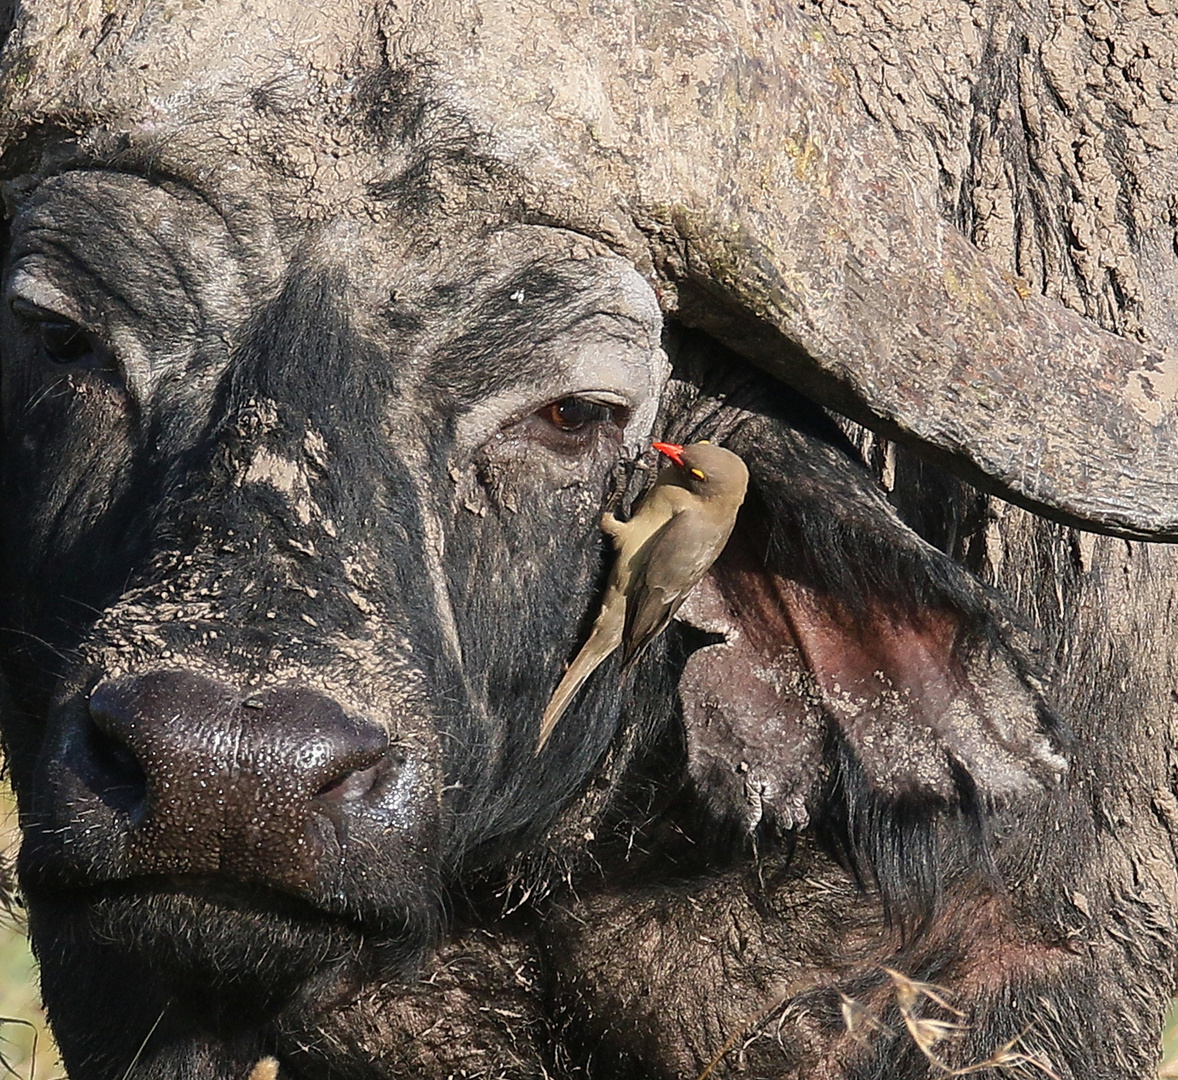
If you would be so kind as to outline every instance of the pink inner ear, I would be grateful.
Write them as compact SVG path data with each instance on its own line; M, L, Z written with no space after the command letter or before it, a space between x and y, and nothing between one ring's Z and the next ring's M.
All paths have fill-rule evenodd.
M836 722L876 788L889 795L918 790L947 799L954 794L952 776L944 757L943 726L955 713L973 713L977 704L964 700L973 694L953 655L960 624L950 614L928 611L891 615L878 604L854 615L801 583L767 571L753 561L747 544L737 542L714 567L719 590L762 662L772 656L779 667L787 655L808 670L821 700L821 712ZM798 709L781 695L777 709L793 714Z
M939 715L953 698L969 691L966 673L955 657L961 623L959 617L949 612L922 608L910 612L890 611L882 604L868 601L857 613L795 580L767 571L752 558L747 542L735 538L714 568L717 584L736 617L762 652L772 652L784 640L796 645L831 703L872 700L882 693L899 693L923 703L923 709Z
M875 785L890 795L919 790L949 799L954 793L945 760L947 725L977 714L981 702L954 653L961 625L957 618L942 612L924 611L909 616L887 613L878 606L868 607L855 618L797 582L773 576L771 587L779 598L780 608L806 663L821 689L824 709L837 723Z
M904 613L869 600L855 613L801 583L764 569L747 537L736 535L709 575L681 611L679 619L725 637L725 642L700 649L688 658L680 685L691 772L707 798L729 817L734 813L752 828L770 806L785 828L804 825L830 765L828 736L832 722L861 768L863 781L878 795L889 800L912 796L948 804L959 799L959 773L965 769L984 797L1001 797L1058 776L1066 766L1041 730L1037 702L1005 650L958 650L962 619L954 612L924 608Z
M886 613L878 606L869 607L855 619L830 602L823 602L815 593L795 581L774 577L772 586L779 596L782 611L809 667L819 681L829 706L850 721L862 712L861 703L876 700L882 694L896 695L908 702L916 720L921 712L940 717L955 698L970 692L960 665L953 658L959 632L959 621L943 613L927 612L908 617Z
M960 632L960 620L945 612L924 611L909 615L889 613L878 605L870 605L855 617L797 582L775 576L772 580L785 619L825 692L833 698L848 695L862 699L880 692L895 691L922 702L925 710L940 714L953 698L968 691L964 670L954 655Z

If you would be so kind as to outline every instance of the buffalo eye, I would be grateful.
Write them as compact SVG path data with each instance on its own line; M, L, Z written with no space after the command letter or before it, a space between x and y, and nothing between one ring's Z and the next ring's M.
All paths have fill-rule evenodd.
M541 443L560 453L581 455L600 443L600 439L620 440L622 431L629 419L629 410L626 406L583 396L567 396L545 405L532 415L532 430Z
M39 333L42 350L51 361L58 364L71 364L80 362L92 356L94 352L94 346L86 332L76 324L70 322L44 321L39 324Z
M55 365L100 368L110 367L110 362L103 347L90 332L72 320L17 299L11 304L13 313L22 320L36 337L44 359Z
M615 420L616 408L580 397L567 397L551 403L540 410L539 415L556 429L566 433L578 432L591 424Z
M568 462L581 460L601 452L614 456L623 439L625 428L631 417L631 407L614 392L602 391L563 396L530 411L510 422L487 444L487 448L500 447L504 453L509 445L517 445L547 451Z

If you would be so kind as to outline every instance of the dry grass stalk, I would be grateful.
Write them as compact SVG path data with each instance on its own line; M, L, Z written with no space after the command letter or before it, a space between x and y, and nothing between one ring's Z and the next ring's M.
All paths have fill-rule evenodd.
M0 1017L0 1024L15 1024L32 1030L33 1036L33 1046L29 1064L29 1080L34 1080L38 1032L37 1026L28 1020L14 1017ZM0 1055L0 1064L6 1074L23 1080L19 1073L1 1052Z
M894 1031L876 1017L861 1003L840 992L841 1010L845 1026L852 1038L864 1045L870 1044L870 1034L874 1031L894 1038Z
M892 979L894 1000L909 1036L931 1064L948 1078L965 1076L990 1069L1026 1072L1032 1070L1050 1080L1059 1080L1048 1059L1040 1053L1027 1051L1021 1045L1028 1032L1024 1032L997 1050L986 1059L964 1066L952 1067L938 1055L938 1045L969 1032L964 1013L948 1003L948 992L938 986L910 978L898 971L884 966L883 971ZM866 1043L870 1032L877 1032L894 1037L894 1033L859 1002L840 993L844 1021L849 1034L858 1041ZM951 1020L922 1016L922 1009L926 1000L956 1018Z
M258 1061L253 1068L249 1076L248 1080L277 1080L278 1076L278 1063L277 1059L268 1056Z

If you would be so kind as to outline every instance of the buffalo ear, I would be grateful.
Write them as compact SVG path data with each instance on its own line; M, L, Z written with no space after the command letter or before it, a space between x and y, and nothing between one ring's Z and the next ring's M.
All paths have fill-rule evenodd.
M1058 781L1066 768L1059 725L1042 698L1032 663L1014 642L1014 632L982 585L943 553L925 543L901 521L850 447L762 415L740 425L724 440L750 467L750 493L728 547L677 617L709 635L710 642L688 656L679 685L691 776L710 815L751 834L841 823L846 851L875 877L904 877L905 843L933 843L936 822L969 819L975 832L990 808Z

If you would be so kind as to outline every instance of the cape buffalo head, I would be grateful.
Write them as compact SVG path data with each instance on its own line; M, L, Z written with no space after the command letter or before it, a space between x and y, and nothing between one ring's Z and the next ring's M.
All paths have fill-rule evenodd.
M191 191L101 169L77 169L39 185L13 219L6 333L6 435L6 609L16 630L10 676L25 723L12 729L13 781L28 801L29 838L21 858L30 895L82 889L86 921L134 919L140 945L215 979L298 979L375 933L400 948L433 925L441 878L498 840L534 836L578 786L613 736L618 711L599 693L596 716L564 734L552 754L534 755L536 717L589 609L603 560L597 522L609 472L648 441L668 368L654 295L631 268L570 233L515 226L476 236L463 256L399 250L395 227L361 230L332 222L265 302L255 305L227 224ZM269 903L243 903L228 881L274 896L284 946L243 926L267 922ZM160 245L164 266L143 265L141 245ZM180 933L200 906L200 934Z
M542 881L573 864L642 778L664 801L688 795L706 826L767 844L817 821L897 901L935 889L931 862L911 858L946 823L967 822L1062 775L1066 739L1042 698L1034 661L993 596L900 521L829 414L746 362L752 358L854 416L915 439L971 476L1068 521L1093 516L1116 483L1097 468L1069 487L1073 446L1108 438L1099 410L1031 470L1003 456L1002 440L1059 405L1018 399L1002 433L968 405L1003 388L960 363L959 324L1018 296L965 242L910 264L871 348L839 335L887 306L882 267L834 231L872 213L920 231L920 206L849 204L850 182L766 207L756 186L705 158L732 133L717 119L683 151L642 134L590 139L517 83L496 22L476 47L467 24L423 11L304 26L301 7L274 23L229 4L175 20L136 4L54 39L55 11L21 15L5 46L0 165L8 208L1 335L4 738L25 832L20 868L51 1011L73 1076L120 1076L149 1034L196 1075L244 1075L294 1001L326 1009L372 980L410 978L448 914L512 877ZM540 755L535 732L549 696L592 621L607 560L599 516L644 487L651 437L718 439L745 457L753 482L733 543L673 630L624 681L615 662L598 672ZM1027 370L1053 362L1050 340L1088 349L1117 395L1150 358L1048 305L1020 298ZM1102 526L1135 535L1171 528L1170 481L1153 456L1172 441L1170 418L1132 414L1144 493L1104 515ZM716 85L738 72L745 98L810 110L777 62L794 15L760 70L734 40L717 43ZM933 395L895 373L905 356L953 376ZM926 296L951 258L968 261L974 289ZM942 301L949 314L926 325L916 316ZM1065 364L1055 386L1089 377ZM161 1049L156 1076L180 1066Z

